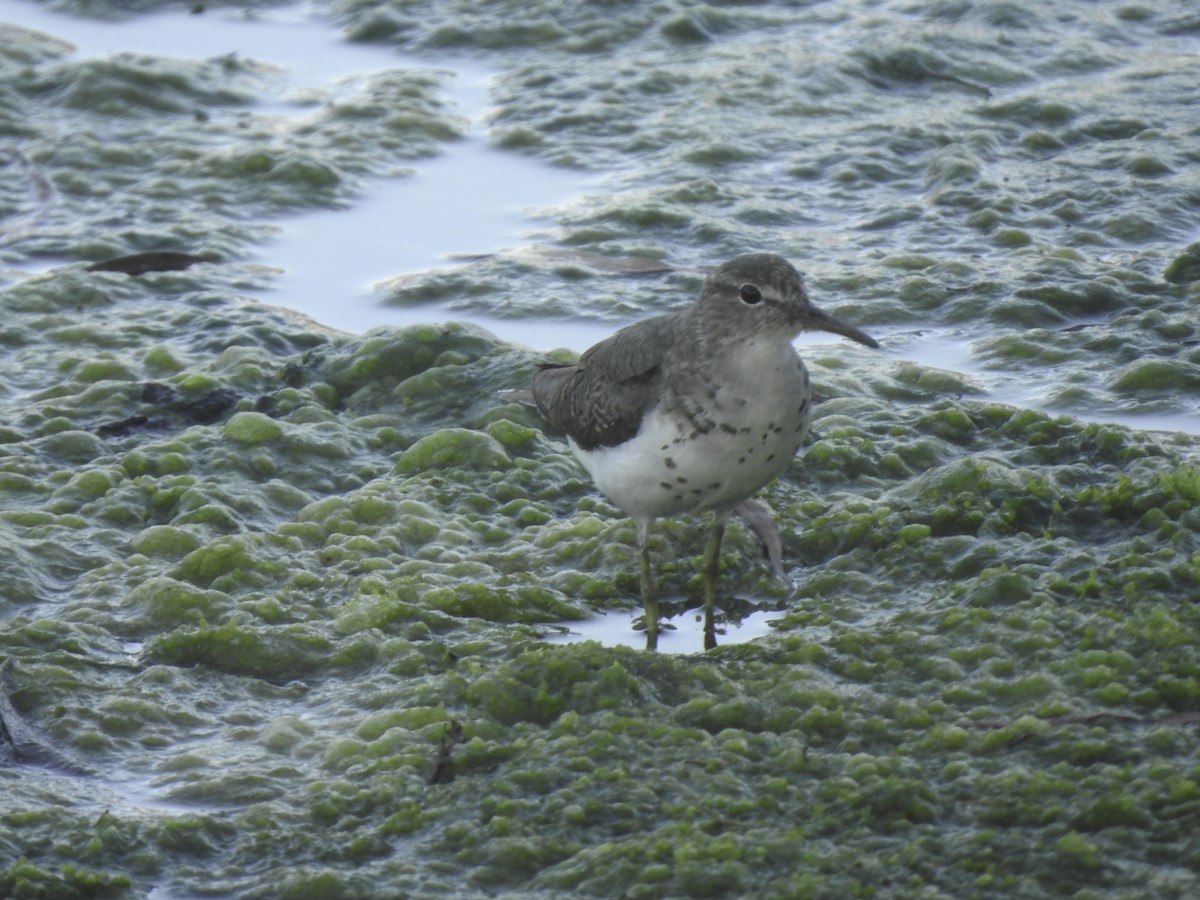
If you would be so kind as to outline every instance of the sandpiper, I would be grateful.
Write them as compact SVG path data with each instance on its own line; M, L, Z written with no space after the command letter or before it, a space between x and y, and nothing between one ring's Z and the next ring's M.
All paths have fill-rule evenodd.
M656 649L659 626L658 593L649 562L649 533L655 518L712 510L715 520L702 562L705 649L716 647L713 613L721 543L730 513L787 468L805 438L812 417L809 374L791 342L803 330L824 330L877 349L876 340L810 304L800 272L778 255L759 253L736 257L717 268L704 280L698 300L687 310L645 320L622 329L586 351L576 363L546 363L533 375L533 396L543 417L566 433L571 449L601 492L635 521L641 554L641 592L648 649Z

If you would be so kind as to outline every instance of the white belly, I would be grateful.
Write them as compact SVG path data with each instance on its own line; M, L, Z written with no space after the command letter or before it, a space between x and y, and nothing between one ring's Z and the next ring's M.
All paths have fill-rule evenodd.
M756 492L786 469L806 436L811 416L807 373L789 343L779 347L752 346L710 382L720 386L691 419L672 413L670 399L649 410L636 437L618 446L582 451L572 442L572 450L591 475L599 490L636 521L706 510L727 511Z

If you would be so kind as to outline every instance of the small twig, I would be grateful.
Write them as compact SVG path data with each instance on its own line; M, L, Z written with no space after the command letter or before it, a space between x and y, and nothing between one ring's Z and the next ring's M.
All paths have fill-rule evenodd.
M445 726L431 772L427 781L429 785L448 783L454 778L451 756L455 745L465 743L466 739L462 725L458 720L451 720Z

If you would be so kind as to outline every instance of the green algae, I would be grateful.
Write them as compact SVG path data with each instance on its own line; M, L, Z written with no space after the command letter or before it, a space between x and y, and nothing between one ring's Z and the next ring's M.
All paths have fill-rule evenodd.
M50 44L42 58L11 66L0 132L24 135L19 158L25 165L24 184L15 184L6 201L49 227L8 236L5 251L9 259L38 255L94 260L137 251L180 248L217 260L235 258L270 231L249 219L292 209L331 206L357 195L363 175L394 174L400 162L434 154L443 143L459 136L461 125L444 108L437 75L394 70L370 76L358 96L319 96L315 106L289 98L284 112L259 112L255 105L278 94L284 86L280 74L269 65L231 55L203 61L130 54L74 62ZM29 32L11 25L0 29L0 60L28 46ZM122 223L81 230L71 221Z
M224 429L226 436L242 444L255 444L272 442L283 436L283 429L276 421L261 413L250 411L240 411L225 422Z
M1168 264L1163 276L1166 281L1178 284L1185 284L1200 280L1200 244L1191 244Z
M466 429L443 429L421 438L398 457L394 470L398 475L444 468L486 471L505 468L510 464L508 455L498 441L486 434Z
M112 876L103 872L65 863L56 871L43 870L22 857L0 874L0 886L11 897L66 896L70 894L100 897L115 897L125 895L133 886L133 880L125 875Z
M1172 358L1195 331L1187 291L1195 189L1189 131L1173 113L1175 98L1186 90L1187 51L1174 37L1187 31L1166 3L1146 4L1146 16L1066 14L1087 33L1088 53L1060 47L1054 38L1059 21L1023 3L1011 17L937 7L874 13L853 3L837 25L813 9L758 6L733 16L701 10L538 6L561 29L533 41L497 38L507 30L492 15L457 4L338 2L334 12L357 38L396 43L411 51L485 48L508 65L496 86L493 142L562 166L606 173L606 190L575 199L557 218L559 247L617 257L642 254L683 266L702 266L753 247L771 247L798 261L818 298L847 320L925 328L968 324L985 368L1029 372L1022 360L1043 360L1038 405L1088 415L1135 408L1110 373L1143 357ZM625 321L633 310L676 308L695 292L691 273L671 274L662 285L595 271L583 263L537 266L518 251L400 278L384 291L384 301L406 306L434 302L460 312L492 316L583 316ZM1195 414L1192 391L1158 396L1156 410ZM1135 309L1164 315L1176 336L1148 331L1136 322ZM980 44L976 35L996 28L1007 36L1001 46ZM504 284L526 284L529 303L505 295ZM806 135L801 150L778 123L792 123ZM1077 320L1126 310L1130 315L1080 325ZM846 53L843 30L856 34L854 52ZM622 53L596 52L620 41Z
M693 660L588 644L546 645L531 626L633 601L637 580L632 528L586 486L560 444L542 435L534 418L496 393L524 381L534 362L473 328L452 326L319 339L299 333L252 352L253 376L199 343L174 342L175 385L202 393L237 383L244 405L205 425L170 417L154 430L97 438L83 463L43 451L44 404L69 426L96 427L136 395L117 393L97 412L88 386L46 358L41 379L62 386L27 405L2 466L22 475L6 492L13 547L26 553L91 534L91 554L60 554L56 577L74 586L51 601L33 585L11 598L3 638L14 703L53 740L100 769L122 759L176 802L227 805L226 812L109 810L107 832L62 804L53 828L94 848L83 862L115 886L158 882L270 893L243 859L322 860L291 888L360 894L383 882L405 891L506 891L694 895L851 895L887 883L944 891L1057 891L1151 880L1165 896L1182 896L1183 873L1200 858L1176 825L1195 806L1200 770L1177 717L1200 703L1200 675L1190 654L1200 622L1181 598L1200 591L1195 538L1199 498L1194 442L960 398L960 383L909 364L887 372L813 361L814 376L843 397L818 407L817 439L766 496L783 522L786 557L802 561L794 599L771 581L746 528L732 524L723 577L733 590L786 601L774 637ZM700 523L667 522L659 540L666 591L692 590ZM33 870L10 866L6 884L68 885L67 861L43 844ZM110 333L173 328L173 311L148 316L136 297L134 289ZM285 336L291 327L269 310L236 306L245 328ZM886 396L919 386L932 400L906 406L853 398L854 381ZM426 784L452 720L465 732L449 752L447 781ZM336 849L300 836L313 821L344 830ZM162 374L144 355L129 364L135 385ZM2 815L37 834L40 820L21 820L19 792ZM441 373L422 390L395 391L428 370ZM438 389L447 382L460 388L450 413ZM248 451L268 454L273 473L245 461ZM133 658L119 644L132 637L145 643ZM371 439L389 428L405 438Z

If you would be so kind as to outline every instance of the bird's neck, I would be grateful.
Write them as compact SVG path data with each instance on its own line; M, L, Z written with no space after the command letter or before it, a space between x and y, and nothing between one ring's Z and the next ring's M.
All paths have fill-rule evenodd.
M790 371L796 367L798 358L789 335L785 332L752 334L741 337L725 335L709 330L690 330L691 340L675 341L670 353L669 370L690 377L696 375L706 378L717 378L724 382L732 381L743 382L750 386L765 374L777 369Z

